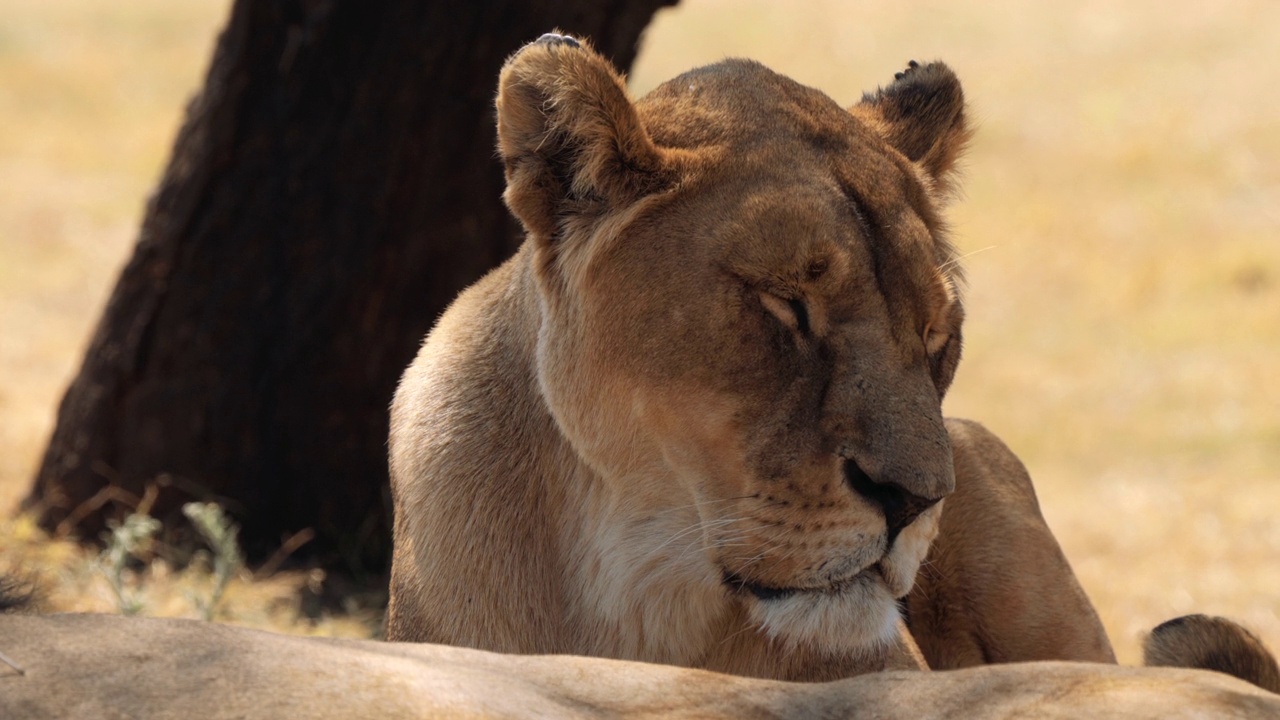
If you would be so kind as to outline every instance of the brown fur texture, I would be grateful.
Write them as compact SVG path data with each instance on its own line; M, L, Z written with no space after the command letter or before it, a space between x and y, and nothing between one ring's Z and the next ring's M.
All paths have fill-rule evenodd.
M633 102L616 70L583 42L550 34L514 54L501 73L497 103L499 146L508 182L506 201L529 235L515 257L462 294L441 319L404 376L392 407L390 455L396 530L387 636L519 653L569 653L668 663L778 679L824 680L920 663L897 613L940 526L953 528L957 547L936 561L972 582L1008 583L1022 572L1035 581L1018 600L1053 598L1013 614L1000 603L1013 593L954 592L945 576L931 583L919 612L975 613L958 643L982 643L985 661L1041 657L1110 660L1100 626L1035 507L1028 480L1015 460L956 464L952 457L982 456L991 443L977 430L958 433L942 419L941 402L959 361L963 315L956 258L940 215L967 132L961 86L944 64L915 65L850 109L753 62L733 59L683 74ZM983 538L1017 539L1025 530L1031 554L985 546ZM942 500L955 489L962 506L950 522ZM922 645L940 657L970 657L929 640ZM982 498L1003 493L1012 500L986 514ZM994 627L1008 613L1012 644ZM1063 639L1058 627L1078 629L1083 640Z
M1242 679L1273 693L1280 693L1280 669L1275 658L1257 636L1229 619L1195 614L1170 620L1156 627L1144 641L1144 664L1148 666L1181 667L1217 671Z
M26 672L22 675L0 662L0 717L27 720L78 718L147 718L151 720L239 720L385 718L477 719L482 718L693 718L714 720L869 718L892 720L1071 718L1280 718L1280 697L1228 676L1203 671L1058 662L997 665L946 672L885 672L829 683L781 683L672 667L584 657L505 655L447 646L295 637L196 621L96 615L0 615L0 649Z

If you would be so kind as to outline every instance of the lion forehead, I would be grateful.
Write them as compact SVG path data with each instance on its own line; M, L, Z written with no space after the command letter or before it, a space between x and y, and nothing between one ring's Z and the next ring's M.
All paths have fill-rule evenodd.
M774 72L754 61L732 59L690 71L659 86L638 101L636 107L655 142L660 145L681 148L718 145L753 146L757 148L774 147L793 141L814 145L827 150L836 149L854 137L870 132L834 100L825 94Z

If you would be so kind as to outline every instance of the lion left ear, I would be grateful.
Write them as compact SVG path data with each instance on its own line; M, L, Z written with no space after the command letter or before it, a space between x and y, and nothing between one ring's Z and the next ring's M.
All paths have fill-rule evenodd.
M967 125L963 92L957 76L943 63L935 62L924 65L911 61L905 71L896 73L894 83L873 93L868 93L849 111L881 134L888 143L913 162L919 165L934 182L936 188L944 193L951 188L957 161L972 134Z
M550 32L516 52L501 70L496 104L499 153L504 164L507 184L504 200L535 241L549 246L567 218L595 215L605 208L619 208L668 186L673 177L661 153L650 138L628 94L623 79L610 62L594 51L586 41Z

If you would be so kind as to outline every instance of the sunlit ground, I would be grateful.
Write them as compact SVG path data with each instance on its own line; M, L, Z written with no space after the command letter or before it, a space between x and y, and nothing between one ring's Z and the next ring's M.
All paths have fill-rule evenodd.
M1137 662L1139 632L1175 615L1197 610L1239 618L1280 648L1280 131L1280 4L1269 2L890 3L687 0L652 24L631 80L638 93L694 65L729 56L749 56L848 103L887 81L910 58L947 60L962 78L979 130L966 163L965 196L951 212L970 278L965 360L947 405L948 413L981 420L1003 437L1032 470L1044 509L1126 662ZM147 193L158 176L186 99L199 84L225 2L138 0L116 5L73 0L8 0L0 37L0 373L0 508L11 507L26 489L61 395L118 269L127 256ZM88 572L85 553L64 544L40 544L28 526L0 524L0 568L26 558L57 580L50 601L58 607L110 610L110 593ZM284 577L229 590L230 620L316 632L288 603L304 578ZM160 575L153 604L157 613L183 614L181 580Z

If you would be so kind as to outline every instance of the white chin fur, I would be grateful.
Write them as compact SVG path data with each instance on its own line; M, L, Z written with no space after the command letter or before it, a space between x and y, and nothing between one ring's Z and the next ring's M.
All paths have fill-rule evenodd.
M807 647L829 655L871 653L893 642L897 633L898 609L892 596L882 583L866 578L861 578L840 592L799 592L784 598L751 602L749 611L752 620L772 639L792 647Z

